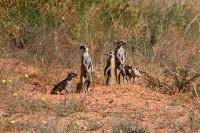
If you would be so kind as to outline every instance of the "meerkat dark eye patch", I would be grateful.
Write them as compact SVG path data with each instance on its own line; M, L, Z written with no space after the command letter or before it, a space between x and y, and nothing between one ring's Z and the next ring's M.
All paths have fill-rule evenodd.
M118 40L117 45L125 45L127 43L124 41L119 41Z
M139 69L136 67L132 67L133 71L135 68L135 70Z
M110 56L114 54L114 53L115 52L111 51L106 53L108 54L106 55Z
M75 77L79 75L77 73L73 73L74 78Z
M76 77L78 74L72 72L68 74L70 75L68 76L72 77Z
M84 45L81 45L80 48L81 50L85 50L86 49Z
M120 43L120 41L117 41L117 45L121 44Z

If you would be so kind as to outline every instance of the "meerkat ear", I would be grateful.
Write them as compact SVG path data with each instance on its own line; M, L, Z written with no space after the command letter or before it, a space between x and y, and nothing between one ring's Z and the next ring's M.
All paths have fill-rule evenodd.
M81 51L84 47L82 44L80 47Z
M75 76L79 75L77 73L73 72L73 75Z
M79 74L75 72L74 72L74 74Z

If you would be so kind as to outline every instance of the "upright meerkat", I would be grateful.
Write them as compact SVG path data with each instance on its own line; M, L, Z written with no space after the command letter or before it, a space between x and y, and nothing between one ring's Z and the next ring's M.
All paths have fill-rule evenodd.
M107 63L104 69L104 76L106 79L106 85L110 85L114 83L114 80L112 80L116 77L114 76L115 74L115 58L114 51L111 51L107 53L107 57L108 55L107 59Z
M120 85L120 76L123 72L124 74L124 67L125 59L125 55L123 47L126 43L127 42L122 41L117 41L117 46L115 50L115 72L116 80Z
M78 75L78 74L71 72L70 72L67 77L67 78L55 85L50 94L59 94L60 96L60 92L65 89L68 94L71 94L72 93L71 88L71 83L72 79Z
M86 92L90 92L89 88L92 82L92 80L93 66L91 56L89 54L89 50L87 45L81 45L80 48L81 52L82 50L81 61L81 68L80 79L80 83L77 84L77 92L82 92L80 91Z

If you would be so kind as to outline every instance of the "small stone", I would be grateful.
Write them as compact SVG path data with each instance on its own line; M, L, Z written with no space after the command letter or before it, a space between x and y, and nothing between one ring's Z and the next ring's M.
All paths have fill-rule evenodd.
M131 115L131 118L135 118L135 115Z
M6 80L2 80L1 82L4 86L7 82Z
M87 130L87 127L85 126L81 126L81 129L86 130Z
M8 80L9 83L13 83L13 81L12 80Z
M30 77L26 74L24 75L26 79L27 78Z
M109 101L110 104L114 102L114 100L112 99L110 100Z
M170 110L169 106L166 106L165 108L166 110Z
M106 117L108 115L104 114L103 113L102 117Z
M12 119L11 124L16 124L16 120L13 120Z

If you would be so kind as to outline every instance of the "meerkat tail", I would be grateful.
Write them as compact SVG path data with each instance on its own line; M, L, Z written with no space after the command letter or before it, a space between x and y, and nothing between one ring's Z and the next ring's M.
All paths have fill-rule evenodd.
M115 63L115 58L112 58L111 69L111 84L115 84L116 82L116 77L115 79L116 75L115 68L116 70L115 66L116 68Z

